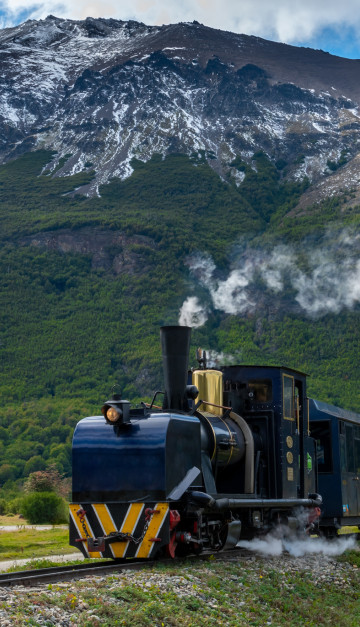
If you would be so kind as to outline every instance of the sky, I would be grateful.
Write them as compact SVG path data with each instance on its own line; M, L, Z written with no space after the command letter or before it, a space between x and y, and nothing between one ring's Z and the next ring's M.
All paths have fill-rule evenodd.
M360 0L189 0L0 0L0 28L14 26L28 19L44 19L48 14L73 19L84 19L89 16L94 17L115 18L125 20L132 19L151 25L157 25L196 20L204 25L243 34L254 35L267 39L299 46L305 46L326 51L344 57L360 59Z

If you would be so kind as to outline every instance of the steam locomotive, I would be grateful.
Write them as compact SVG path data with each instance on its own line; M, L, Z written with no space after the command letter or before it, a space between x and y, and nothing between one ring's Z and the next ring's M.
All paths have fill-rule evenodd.
M199 368L188 374L188 367L191 329L187 327L162 327L160 331L164 372L164 392L156 392L151 403L132 410L129 402L115 394L102 408L102 415L85 418L78 423L73 437L73 490L70 508L70 543L88 557L131 558L149 558L165 554L171 556L198 553L205 549L220 550L236 546L239 540L265 533L279 525L316 531L323 527L329 536L347 520L360 521L360 498L355 512L349 505L354 493L343 495L344 476L348 471L342 431L351 439L350 426L357 429L360 456L360 416L343 414L341 421L331 408L308 400L306 394L306 375L290 368L263 366L225 366L218 370L206 368L206 355L199 353ZM317 484L329 498L324 511ZM350 470L357 476L357 470L354 457ZM314 414L313 430L310 412L311 408Z

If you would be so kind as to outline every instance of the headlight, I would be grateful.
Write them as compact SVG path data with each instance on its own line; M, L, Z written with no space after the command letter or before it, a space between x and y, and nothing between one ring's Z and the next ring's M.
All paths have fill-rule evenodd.
M109 408L106 412L106 419L113 423L117 422L121 416L121 413L118 411L113 407L109 407Z
M120 395L113 394L113 397L104 404L101 409L101 412L106 420L110 424L114 424L120 425L130 423L130 405L129 401L123 400Z

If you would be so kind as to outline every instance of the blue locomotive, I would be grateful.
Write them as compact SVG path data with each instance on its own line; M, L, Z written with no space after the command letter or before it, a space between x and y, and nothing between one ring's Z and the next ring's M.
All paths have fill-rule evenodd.
M310 530L320 527L322 500L318 493L318 455L320 487L326 486L322 481L321 454L327 459L327 446L334 444L334 434L327 441L324 432L331 427L331 419L316 416L312 434L309 402L306 395L306 375L293 369L258 366L227 366L219 370L207 369L205 355L199 355L199 368L188 374L188 365L191 329L184 327L163 327L160 332L164 371L164 391L156 393L151 404L132 409L129 402L116 395L104 404L101 416L88 417L78 422L73 439L73 501L70 505L70 544L80 549L86 557L151 558L158 554L178 555L234 547L240 539L265 533L278 524ZM330 504L325 523L329 531L342 523L348 512L338 515ZM333 456L332 471L338 472L337 462ZM158 406L160 394L163 402Z

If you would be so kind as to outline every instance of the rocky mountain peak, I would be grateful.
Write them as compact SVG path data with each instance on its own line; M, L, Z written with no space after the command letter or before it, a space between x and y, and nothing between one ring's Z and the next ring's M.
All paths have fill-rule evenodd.
M91 194L98 193L99 186L115 176L126 177L131 173L133 157L147 161L155 153L181 152L189 155L202 151L213 168L223 177L232 177L239 184L239 171L232 165L237 157L249 162L254 152L262 150L274 161L283 160L287 165L287 176L294 178L308 177L313 182L331 179L333 172L327 163L350 162L358 154L360 85L358 79L360 62L339 58L320 51L295 47L209 28L196 22L156 26L150 26L132 21L88 18L82 21L63 19L50 15L43 21L30 20L18 26L0 31L1 68L0 117L0 158L2 163L27 151L45 147L57 153L47 169L59 177L92 168L96 171L94 182L82 191Z

